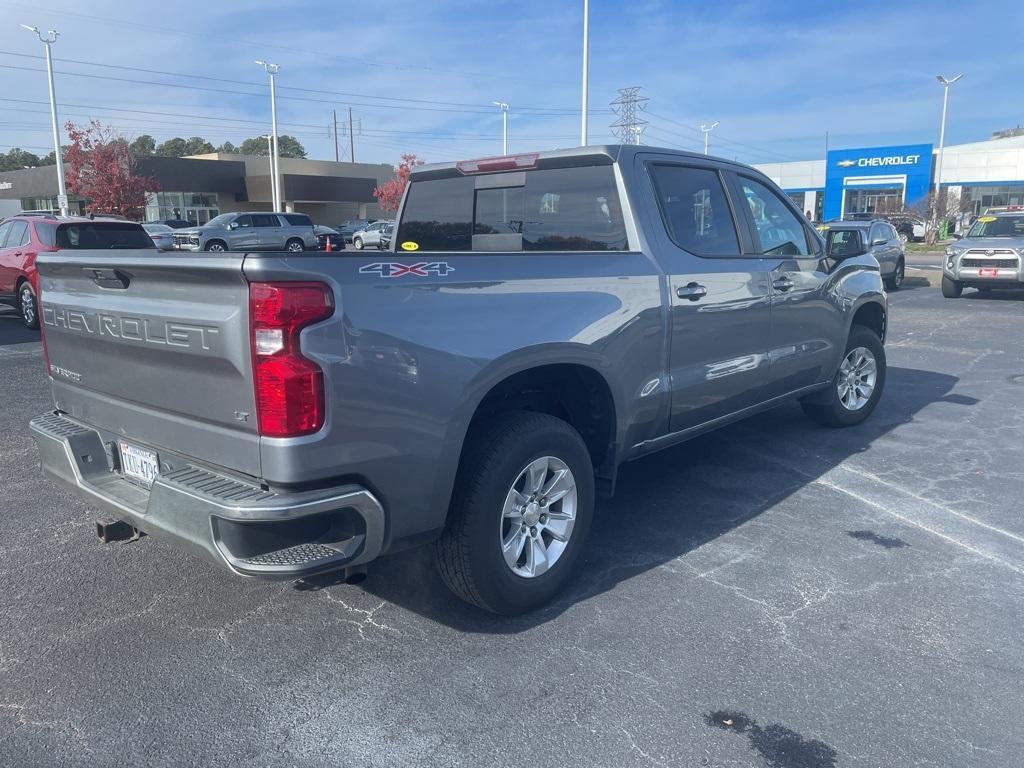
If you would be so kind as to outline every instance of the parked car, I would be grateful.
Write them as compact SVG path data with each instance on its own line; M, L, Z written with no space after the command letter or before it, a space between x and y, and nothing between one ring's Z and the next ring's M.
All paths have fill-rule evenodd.
M26 327L36 330L39 326L38 285L36 261L39 254L64 249L112 249L117 248L152 249L155 245L140 224L100 218L59 217L54 215L29 214L10 217L0 222L0 302L13 306L18 310Z
M395 222L389 222L388 224L380 234L378 246L379 250L390 250L391 248L395 226Z
M182 219L172 219L158 220L157 222L153 222L153 223L165 225L173 229L179 229L193 227L194 225L189 221Z
M353 220L348 220L343 222L335 228L344 239L346 243L352 243L354 234L358 231L364 229L376 221L375 219L357 219Z
M843 221L872 221L876 220L887 221L892 224L902 242L918 242L924 240L926 233L926 223L919 218L905 214L884 214L865 212L856 212L843 215Z
M890 290L899 290L904 280L906 259L903 241L892 224L885 220L877 219L872 221L852 221L846 220L831 222L819 225L818 230L826 239L827 248L825 253L834 258L845 258L853 255L868 254L878 261L886 287Z
M173 229L170 226L162 224L144 224L143 227L150 236L154 244L159 250L168 251L174 249Z
M379 248L382 234L388 225L395 223L390 221L377 221L354 233L352 240L353 246L358 250L368 247L375 247Z
M1024 284L1020 262L1024 256L1024 210L1006 210L981 216L973 224L965 236L946 248L943 268L942 295L948 298L959 298L965 287L973 287L985 292L998 288L1021 288Z
M122 526L163 535L243 575L289 580L347 567L351 576L380 555L432 541L439 573L457 596L493 612L512 614L535 608L559 591L581 560L599 486L611 491L622 464L796 398L816 421L835 427L858 425L872 413L885 387L887 302L876 259L864 253L827 259L821 239L786 195L757 169L704 155L630 145L584 148L427 166L413 171L395 234L395 254L316 260L288 254L242 254L207 260L170 255L153 264L141 253L46 254L39 259L54 407L31 422L44 471ZM139 276L111 291L96 283L105 275Z
M331 251L340 250L344 250L345 246L344 240L340 234L332 228L321 225L314 225L314 230L317 236L318 246L319 250L326 250L328 241L330 244Z
M173 235L175 248L179 250L220 252L235 251L290 251L317 250L318 240L309 217L304 214L263 212L241 213L223 213L211 220L204 226L176 230Z

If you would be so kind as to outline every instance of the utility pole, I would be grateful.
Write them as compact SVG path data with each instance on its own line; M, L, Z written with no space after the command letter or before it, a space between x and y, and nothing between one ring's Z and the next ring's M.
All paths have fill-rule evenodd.
M936 164L935 192L933 209L934 227L937 231L941 188L944 147L944 138L946 123L949 90L949 86L955 83L962 78L964 74L960 74L948 79L941 75L935 76L944 89L943 103L940 128L939 146Z
M588 102L589 36L589 0L583 0L583 38L582 61L581 131L581 146L586 146L588 142Z
M336 109L332 109L333 129L335 152L335 158L336 162L340 162L338 136L338 131Z
M348 120L350 151L350 161L355 164L354 147L354 140L353 125L352 108L348 107Z
M502 133L502 155L508 155L507 142L508 117L509 105L508 103L497 101L490 102L502 111L502 122L503 126Z
M271 156L272 160L272 188L273 206L275 211L281 210L282 204L280 186L279 159L278 137L276 113L276 89L275 78L280 69L278 65L259 60L254 62L263 67L269 76L270 82L271 110L272 130L271 134L272 138Z
M710 125L702 124L699 129L704 133L704 154L709 155L709 137L712 130L720 124L720 121L716 121Z
M68 196L66 190L57 113L51 46L57 40L59 33L54 30L49 30L44 37L38 28L22 24L23 28L35 33L40 41L44 44L46 57L51 118L58 184L58 206L62 216L67 216L69 212Z
M648 121L639 118L637 114L647 108L648 97L638 95L641 87L635 86L618 89L619 97L610 104L614 113L618 116L618 120L611 124L612 133L617 136L622 144L639 144L641 134Z

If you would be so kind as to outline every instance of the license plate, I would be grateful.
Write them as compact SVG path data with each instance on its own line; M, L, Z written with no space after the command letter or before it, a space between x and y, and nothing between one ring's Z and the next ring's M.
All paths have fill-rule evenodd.
M148 487L159 473L159 463L157 454L120 441L119 446L121 458L121 466L125 477L138 481Z
M983 268L979 270L979 277L998 277L999 269L989 268Z

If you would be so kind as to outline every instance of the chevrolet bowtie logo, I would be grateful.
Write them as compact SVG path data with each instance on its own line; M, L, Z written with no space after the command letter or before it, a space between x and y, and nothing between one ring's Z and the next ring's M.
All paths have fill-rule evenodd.
M852 160L842 160L837 163L838 166L845 168L850 167L856 165L856 161Z

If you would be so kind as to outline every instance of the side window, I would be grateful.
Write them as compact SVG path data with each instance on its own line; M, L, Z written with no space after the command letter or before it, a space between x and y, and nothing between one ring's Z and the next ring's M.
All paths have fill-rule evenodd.
M55 246L56 239L56 226L46 223L35 223L35 229L37 237L44 245L52 247Z
M868 241L869 246L879 240L884 240L888 239L886 233L884 232L883 225L877 224L873 224L870 229Z
M28 224L24 221L15 221L11 223L11 228L7 238L6 248L18 247L28 242Z
M526 173L523 214L518 222L511 216L505 217L506 232L519 228L522 234L522 249L530 251L596 251L627 250L628 243L612 165L530 171ZM509 189L510 201L514 198L515 189Z
M235 219L235 223L242 228L248 228L253 226L252 216L247 215L243 215Z
M782 200L776 192L757 180L741 176L739 180L744 195L749 206L760 242L760 254L768 256L805 256L811 253L803 221Z
M256 227L269 228L282 226L277 216L268 214L257 214L252 216L254 226Z
M472 247L472 225L474 194L474 179L470 177L416 181L410 184L396 238L399 248L406 242L413 243L422 251L469 251Z
M890 240L898 240L899 236L894 227L890 223L885 227L887 227L888 235Z
M715 170L682 166L658 164L651 167L652 176L659 206L669 236L678 246L691 253L702 256L740 256L740 249L734 222L719 175Z
M13 222L7 222L0 225L0 247L5 247L5 243Z
M295 226L312 226L311 218L304 214L285 214L283 217L288 225Z
M827 237L827 255L834 258L845 258L863 253L859 231L851 229L849 230L829 230Z

